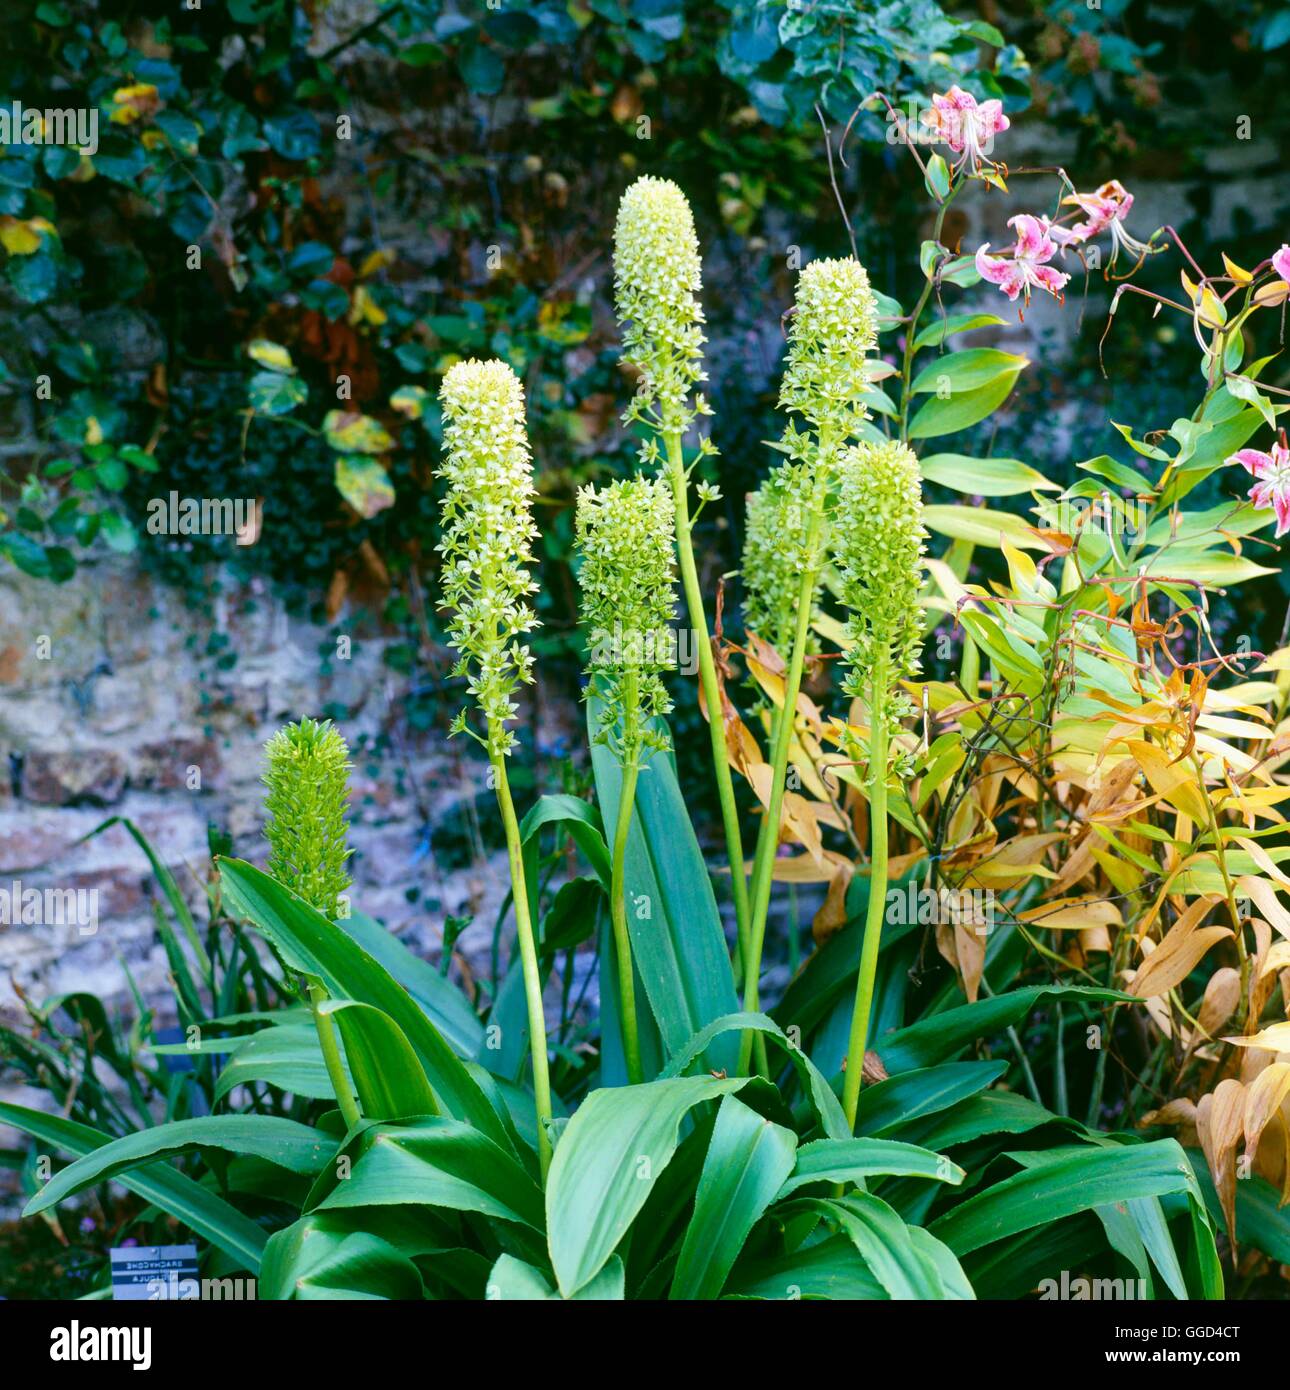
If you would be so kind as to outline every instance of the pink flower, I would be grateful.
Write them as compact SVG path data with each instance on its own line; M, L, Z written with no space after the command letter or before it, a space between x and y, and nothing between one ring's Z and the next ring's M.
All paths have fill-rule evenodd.
M1121 248L1138 261L1160 249L1129 234L1123 223L1135 200L1117 179L1102 184L1093 194L1074 194L1063 199L1063 205L1078 207L1087 219L1066 229L1049 228L1049 234L1063 247L1084 244L1109 229L1113 248L1107 265L1114 265Z
M1020 214L1010 219L1008 225L1017 229L1016 244L1001 256L988 256L989 243L982 245L975 255L976 267L982 278L999 286L1012 302L1022 293L1028 305L1032 286L1042 289L1061 299L1063 287L1071 277L1046 264L1056 253L1057 247L1041 220L1029 214Z
M1258 480L1248 495L1257 508L1274 510L1277 523L1275 534L1278 538L1290 530L1290 451L1285 442L1274 442L1269 453L1249 448L1240 450L1227 459L1226 463L1239 462Z
M984 165L995 166L986 156L992 149L994 136L1008 129L1010 124L999 100L993 99L978 104L972 94L955 85L945 94L932 94L932 109L922 112L922 122L932 130L932 139L946 142L960 158L953 163L955 170L968 162L973 172L979 172Z
M1274 254L1271 259L1273 268L1284 280L1290 283L1290 244L1283 244L1279 251Z

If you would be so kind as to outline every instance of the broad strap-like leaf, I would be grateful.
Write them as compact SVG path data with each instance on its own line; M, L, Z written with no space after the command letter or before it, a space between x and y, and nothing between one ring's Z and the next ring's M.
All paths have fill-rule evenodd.
M336 1142L320 1131L282 1117L237 1114L201 1117L167 1123L113 1140L83 1156L51 1178L26 1207L23 1215L33 1215L88 1187L136 1166L197 1148L215 1148L241 1155L254 1156L298 1174L316 1175L336 1150Z
M625 864L627 920L635 964L668 1054L676 1054L708 1023L738 1008L729 952L707 866L693 830L671 758L658 753L649 760L638 779ZM610 748L592 741L591 752L601 816L605 825L615 825L621 793L622 773ZM722 1036L707 1053L710 1069L734 1071L738 1053L738 1039ZM594 697L587 701L588 732L593 736L600 723L600 704Z
M562 1294L569 1298L599 1273L644 1205L652 1187L675 1153L682 1121L693 1106L740 1089L745 1078L681 1077L641 1085L593 1091L571 1118L560 1137L548 1177L546 1196L546 1224L550 1259Z
M172 1216L225 1253L240 1266L258 1274L266 1239L265 1232L228 1202L163 1163L154 1163L117 1174L117 1182ZM89 1126L0 1101L0 1121L60 1151L83 1159L111 1145L111 1137Z
M761 1218L793 1169L797 1138L792 1131L767 1120L729 1093L721 1101L695 1195L694 1210L681 1247L670 1292L672 1299L710 1299L718 1297L729 1273L755 1223Z
M1204 1206L1194 1174L1181 1147L1172 1138L1142 1144L1106 1146L1067 1151L1059 1158L1029 1167L965 1200L933 1223L928 1229L960 1256L1017 1233L1107 1204L1180 1192L1187 1193Z
M1134 1002L1135 997L1116 990L1076 986L1035 986L1011 991L938 1013L876 1039L873 1045L890 1074L928 1067L945 1060L978 1039L992 1037L1022 1019L1043 1000L1066 1000L1100 1004Z
M257 1292L263 1300L348 1300L423 1299L425 1291L420 1273L410 1258L384 1239L371 1232L353 1230L324 1214L312 1214L268 1238Z
M406 1037L389 1016L379 1009L350 1000L330 1000L320 1006L319 1013L334 1017L339 1027L349 1073L353 1080L363 1118L379 1121L401 1119L438 1114L438 1104L419 1062Z
M504 1146L511 1144L505 1128L475 1079L406 989L376 960L334 924L266 874L241 860L219 859L225 906L232 912L246 917L268 938L289 968L320 979L332 999L351 999L383 1010L401 1030L417 1055L443 1112L474 1125Z
M551 1284L541 1270L508 1254L503 1254L494 1265L488 1279L487 1298L497 1301L562 1301L562 1296ZM623 1301L625 1273L622 1260L615 1255L605 1265L601 1272L572 1297L577 1301Z
M893 1132L901 1131L923 1116L946 1110L966 1098L984 1090L1003 1075L1007 1068L1007 1061L955 1062L904 1073L861 1089L855 1127L859 1134L898 1136Z
M476 1058L483 1044L484 1030L470 1003L462 992L429 963L413 953L404 942L375 920L361 913L352 913L349 917L338 920L336 924L408 991L448 1043L464 1058Z
M943 1299L949 1296L941 1271L943 1260L939 1250L934 1258L926 1241L915 1242L910 1228L886 1202L868 1192L855 1192L841 1199L808 1198L789 1203L786 1210L808 1210L817 1213L832 1227L849 1238L876 1278L892 1299L908 1300ZM961 1271L954 1281L958 1290L969 1286ZM951 1253L947 1268L957 1268Z
M820 1182L861 1184L869 1178L880 1176L920 1177L956 1185L961 1184L965 1175L964 1170L941 1154L910 1144L884 1139L856 1138L845 1140L823 1139L803 1145L797 1150L795 1167L778 1194L778 1199L783 1200L804 1186Z
M540 1188L512 1155L475 1128L448 1118L426 1118L410 1124L380 1124L356 1133L345 1145L352 1162L347 1178L331 1170L323 1174L308 1198L309 1209L336 1210L370 1206L423 1205L447 1210L479 1213L541 1231L543 1223L543 1200Z
M767 1014L738 1012L714 1020L696 1034L672 1060L661 1075L661 1079L682 1074L705 1052L709 1052L712 1041L722 1035L752 1030L764 1033L780 1045L798 1074L800 1084L826 1135L840 1139L850 1137L850 1130L837 1096L823 1075L800 1048L796 1047L779 1026Z

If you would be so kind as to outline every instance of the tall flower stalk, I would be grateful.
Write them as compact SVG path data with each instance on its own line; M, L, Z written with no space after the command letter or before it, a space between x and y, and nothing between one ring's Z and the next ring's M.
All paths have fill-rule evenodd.
M701 287L701 266L692 213L684 194L673 182L646 176L632 184L621 199L615 230L614 263L617 315L623 326L623 359L639 372L638 388L624 420L644 424L652 433L642 449L642 460L661 469L672 493L677 554L690 622L698 649L700 685L707 711L713 763L727 848L741 956L747 957L749 908L740 825L727 752L723 697L717 678L709 629L693 550L688 492L689 474L681 441L696 418L712 411L696 388L707 377L702 368L703 313L696 294ZM716 452L705 436L699 443L699 458ZM716 498L716 491L700 486L704 498Z
M849 612L846 694L862 699L868 708L869 736L867 749L857 743L848 752L866 768L870 826L870 871L869 896L847 1057L842 1105L850 1127L854 1129L870 1022L888 879L887 791L890 772L903 777L911 772L909 753L891 758L892 734L914 707L899 683L918 674L923 627L918 598L924 572L921 481L916 457L904 443L891 441L848 449L841 463L833 549L843 601Z
M672 708L660 674L673 665L674 563L674 506L670 489L664 479L636 478L578 492L576 525L582 617L590 648L588 695L594 693L603 702L595 738L610 748L623 773L612 850L611 919L615 945L624 1051L630 1083L644 1081L637 1022L632 953L626 913L625 860L639 774L650 754L668 748L667 737L652 723Z
M508 725L518 714L514 696L519 686L532 680L532 654L521 638L538 623L527 598L537 589L528 572L536 531L531 512L534 490L521 384L506 363L470 361L455 364L445 375L440 392L444 424L444 460L437 473L448 485L442 505L443 602L450 611L448 641L460 655L453 674L463 675L485 724L482 734L471 727L467 708L461 711L451 729L473 737L486 749L505 832L528 1018L541 1172L544 1179L552 1157L547 1125L551 1117L549 1067L539 959L523 865L519 827L506 773L506 758L517 740Z
M330 721L317 722L307 718L278 730L265 744L266 837L271 845L267 872L324 916L334 920L340 909L342 897L352 882L345 865L350 855L347 820L349 759L347 745ZM343 1063L334 1021L320 1007L328 998L320 982L310 979L309 990L314 1022L326 1068L344 1120L350 1129L362 1119Z
M805 523L786 527L781 537L776 572L796 576L796 592L779 596L781 617L791 618L791 644L787 652L783 703L772 723L771 778L767 810L759 832L752 878L749 947L744 956L744 1010L759 1009L759 979L789 755L812 617L829 533L829 503L843 449L859 434L866 420L866 354L876 347L878 311L865 269L852 258L814 261L802 270L789 331L788 360L780 395L780 407L802 421L790 420L782 444L790 460L780 471L789 470L780 491L796 490ZM741 1042L741 1071L747 1070L754 1040L748 1032Z

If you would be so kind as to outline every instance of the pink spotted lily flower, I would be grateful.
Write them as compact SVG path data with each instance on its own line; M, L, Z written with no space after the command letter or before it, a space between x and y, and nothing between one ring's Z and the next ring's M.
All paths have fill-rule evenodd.
M932 109L923 111L921 119L930 129L933 141L945 142L958 157L952 166L956 171L967 163L972 173L980 173L983 167L995 169L995 163L986 157L993 147L993 136L1009 129L1010 121L1003 113L1001 101L993 99L978 103L973 95L954 84L946 94L932 94Z
M1283 244L1278 252L1273 255L1271 259L1273 269L1288 283L1290 283L1290 244Z
M1008 225L1016 229L1017 237L1016 244L1002 255L988 255L989 243L983 244L975 254L975 265L983 279L999 286L1012 302L1022 294L1028 306L1032 287L1042 289L1061 300L1063 288L1071 276L1047 264L1057 252L1057 246L1039 219L1029 214L1020 214L1010 219Z
M1257 481L1248 494L1255 507L1273 509L1277 524L1275 534L1277 538L1290 531L1290 453L1284 430L1280 441L1272 444L1270 452L1247 448L1238 451L1227 459L1227 463L1239 462Z
M1163 249L1133 236L1125 229L1124 222L1135 200L1118 180L1109 180L1091 194L1074 194L1063 199L1063 205L1077 208L1086 218L1068 227L1050 223L1047 229L1050 236L1064 251L1069 247L1086 244L1105 231L1110 230L1112 245L1108 266L1113 266L1122 249L1139 264L1147 256Z

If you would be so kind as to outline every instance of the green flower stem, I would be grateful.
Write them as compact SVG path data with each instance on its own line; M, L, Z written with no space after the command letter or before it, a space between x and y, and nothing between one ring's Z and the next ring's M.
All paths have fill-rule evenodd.
M829 472L826 463L830 453L829 445L822 443L807 540L808 563L802 574L797 601L796 624L784 692L784 701L774 721L771 764L772 772L770 803L759 832L752 879L752 910L748 949L744 954L744 1012L756 1012L759 1008L759 973L764 944L789 753L809 634L815 588L822 557L823 519ZM755 1037L748 1031L741 1040L740 1075L747 1071Z
M504 824L528 1016L537 1126L538 1150L541 1174L544 1182L550 1165L552 1151L546 1125L552 1116L547 1042L539 963L527 892L518 823L506 773L505 756L498 750L490 748L490 760L496 779L496 793Z
M889 732L886 719L887 662L881 658L871 673L871 711L877 711L877 717L871 716L869 774L870 840L871 844L869 895L854 1009L848 1046L843 1098L843 1107L849 1129L854 1132L873 998L888 879L887 769L889 746Z
M639 768L633 763L624 768L613 849L611 881L611 918L617 961L623 1044L629 1083L638 1084L644 1080L635 1001L632 951L627 924L625 893L625 861Z
M309 990L314 1020L326 1068L343 1118L348 1129L352 1130L362 1119L342 1061L340 1047L334 1022L330 1015L323 1014L319 1007L329 999L327 993L319 983L310 980Z
M749 958L749 906L740 827L726 745L722 702L716 676L710 637L693 551L687 494L688 482L679 430L666 430L668 473L674 500L678 557L690 621L697 637L700 681L707 708L712 755L732 881L740 960Z

